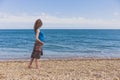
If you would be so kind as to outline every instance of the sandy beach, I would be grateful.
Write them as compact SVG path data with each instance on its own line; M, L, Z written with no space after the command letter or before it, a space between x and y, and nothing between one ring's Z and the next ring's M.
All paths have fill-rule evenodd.
M120 80L120 59L71 59L67 60L42 60L40 63L40 69L35 69L35 67L34 62L31 69L28 69L27 66L29 62L27 61L0 61L0 80Z

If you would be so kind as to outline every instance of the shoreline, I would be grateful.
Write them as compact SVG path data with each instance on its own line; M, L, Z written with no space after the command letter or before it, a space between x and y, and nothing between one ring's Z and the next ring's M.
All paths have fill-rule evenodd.
M75 58L77 57L71 58L72 57L68 58L55 58L41 59L38 60L42 61L46 61L53 60L51 61L57 60L55 61L66 60L120 60L120 58L98 58L94 57L90 58L91 57L87 58L89 57L84 58L86 57L82 58L84 57ZM31 57L30 59L0 59L0 62L5 61L30 61Z

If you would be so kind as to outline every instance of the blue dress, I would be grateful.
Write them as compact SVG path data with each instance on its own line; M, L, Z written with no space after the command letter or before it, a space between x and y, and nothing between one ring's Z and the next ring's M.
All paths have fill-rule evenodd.
M43 43L45 41L44 36L44 34L41 30L39 34L39 38Z
M40 41L44 42L45 41L44 37L44 33L40 30L39 36L38 37ZM36 36L36 31L35 34Z
M43 51L41 45L37 42L35 42L32 54L31 53L31 58L32 58L41 59L39 58L43 55ZM42 31L40 31L38 38L43 42L44 42L44 35ZM36 31L35 34L36 36Z

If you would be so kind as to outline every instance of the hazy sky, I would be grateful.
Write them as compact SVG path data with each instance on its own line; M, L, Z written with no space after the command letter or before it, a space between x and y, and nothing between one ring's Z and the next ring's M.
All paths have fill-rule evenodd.
M41 18L43 22L43 28L57 28L55 29L62 28L78 28L82 29L93 28L98 29L111 28L115 28L120 29L120 0L0 0L0 29L4 29L17 28L17 29L22 28L24 29L29 28L29 29L33 28L34 23L36 19Z

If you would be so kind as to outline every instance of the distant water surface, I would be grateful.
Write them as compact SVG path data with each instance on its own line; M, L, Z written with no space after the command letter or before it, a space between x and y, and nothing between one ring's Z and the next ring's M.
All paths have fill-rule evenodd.
M120 58L120 30L105 30L87 29L42 29L42 30L44 33L45 39L44 52L44 56L42 56L42 59L46 59L51 58L49 59L60 58L66 58L79 57L86 58L84 57L95 58ZM33 47L35 39L34 40L35 35L33 30L31 29L24 30L22 29L12 29L10 30L0 30L0 60L11 59L26 59L30 58L30 57Z

